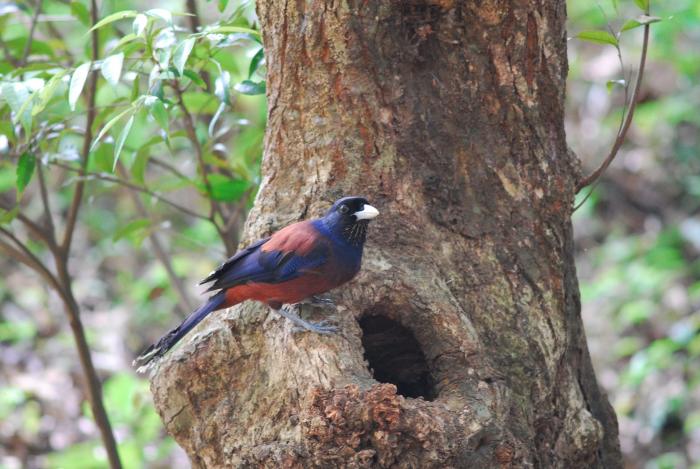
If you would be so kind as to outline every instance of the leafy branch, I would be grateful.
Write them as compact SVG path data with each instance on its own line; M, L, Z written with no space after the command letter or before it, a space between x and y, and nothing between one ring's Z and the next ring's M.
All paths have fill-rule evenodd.
M56 273L51 272L37 256L10 230L0 227L0 233L4 238L0 243L0 249L7 255L33 269L55 290L63 302L73 335L86 384L86 391L96 424L100 431L111 469L122 468L114 435L103 402L100 381L94 366L80 315L80 308L73 294L71 277L68 269L70 251L80 208L82 204L85 181L81 179L76 183L65 226L62 242L58 243L43 170L39 162L38 175L44 222L42 227L22 213L17 213L17 218L26 228L46 245L53 257ZM92 129L96 116L95 104L97 89L97 76L94 71L89 79L88 89L86 97L87 112L81 157L80 173L84 175L87 167L92 136ZM39 0L34 13L26 45L20 61L21 66L25 64L31 50L31 46L42 4ZM36 164L36 158L28 153L23 153L18 168L18 174L28 174L19 189L24 189L33 169ZM93 61L97 60L99 52L99 40L97 30L91 33L91 57ZM90 15L93 24L98 23L96 0L91 0ZM3 210L10 212L14 210L3 203ZM24 103L18 114L24 115Z
M115 12L98 19L96 0L70 3L72 18L89 29L88 57L59 46L53 51L45 37L63 46L65 30L54 24L59 18L42 13L52 10L50 0L35 0L32 9L5 10L5 14L27 15L31 21L19 21L28 35L22 43L0 39L0 124L1 152L11 155L0 162L0 177L16 176L16 197L4 186L0 195L0 253L29 267L62 301L74 339L86 385L86 394L112 469L121 467L116 441L103 404L101 384L91 358L69 268L80 243L76 242L84 212L89 211L88 192L95 186L89 181L105 181L110 192L123 191L128 194L139 220L132 220L115 233L113 240L153 224L150 220L164 216L160 205L148 206L148 197L189 217L211 223L229 254L236 248L239 230L255 187L261 135L259 121L247 137L248 119L228 119L223 110L235 110L236 101L228 93L264 94L262 71L253 82L251 78L264 61L259 32L246 26L249 21L235 13L218 23L202 26L194 0L187 2L189 31L176 25L170 12L160 9ZM149 230L151 252L163 266L182 313L191 311L192 303L167 249L169 238L183 236L181 230ZM151 185L151 178L179 187L194 186L207 203L206 211L165 195L158 185ZM230 47L254 54L246 73L234 60L216 61L224 48ZM117 21L132 21L130 34L115 26ZM214 92L208 78L219 72L217 85L225 87ZM112 48L105 58L100 56L99 39ZM165 144L167 153L157 156L155 145ZM199 136L208 125L210 141ZM228 79L237 75L238 84L231 87ZM226 9L227 1L218 0L220 10Z
M618 49L618 57L621 57L618 38L621 33L640 26L644 28L641 53L636 82L630 99L626 106L627 110L624 112L620 127L610 151L599 167L583 178L576 184L575 193L590 185L594 185L592 189L573 210L577 210L590 196L600 177L610 165L618 153L625 140L633 119L643 79L648 50L650 31L650 25L661 20L657 17L649 16L649 5L646 1L640 0L645 9L645 13L636 19L631 19L624 23L617 37L608 31L593 31L580 33L577 37L588 41L613 45ZM627 92L627 85L625 91Z

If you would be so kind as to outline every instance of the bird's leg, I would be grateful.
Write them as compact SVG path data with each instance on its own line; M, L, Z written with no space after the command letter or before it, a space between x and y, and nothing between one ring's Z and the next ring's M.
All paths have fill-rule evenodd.
M335 303L330 297L326 297L318 295L314 295L302 301L302 304L308 304L319 307L324 308L331 308L335 309L336 307Z
M338 328L332 325L327 321L323 321L316 323L311 323L300 318L299 315L294 312L292 307L285 305L283 308L274 310L279 314L293 322L297 326L297 330L306 330L322 334L331 334L337 332Z

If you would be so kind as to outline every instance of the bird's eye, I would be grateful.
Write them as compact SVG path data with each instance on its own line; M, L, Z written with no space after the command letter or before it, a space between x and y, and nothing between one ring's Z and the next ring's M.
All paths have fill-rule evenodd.
M347 214L349 211L349 207L346 205L341 205L339 208L339 212L342 214Z

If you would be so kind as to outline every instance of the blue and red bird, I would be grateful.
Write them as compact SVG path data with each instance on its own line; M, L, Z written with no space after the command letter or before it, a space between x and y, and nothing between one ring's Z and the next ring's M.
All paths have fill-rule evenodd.
M331 333L336 329L323 323L312 323L305 321L283 306L294 304L336 288L352 279L360 269L368 222L380 213L362 197L346 197L336 201L322 218L294 223L238 252L203 280L200 284L210 284L208 290L215 292L204 305L195 311L181 324L148 348L134 363L138 365L145 365L164 354L211 312L233 306L247 300L254 300L264 303L302 328L319 333Z

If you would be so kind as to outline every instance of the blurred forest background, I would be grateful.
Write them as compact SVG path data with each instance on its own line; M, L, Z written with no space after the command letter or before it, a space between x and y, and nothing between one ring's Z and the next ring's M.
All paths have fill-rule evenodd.
M153 408L146 379L136 375L130 365L134 356L187 314L201 300L195 283L232 252L257 188L265 122L264 60L252 1L188 1L182 4L110 0L97 3L98 27L92 33L91 1L37 0L30 2L0 2L0 241L0 342L0 468L101 468L108 464L85 392L83 373L66 310L66 296L76 297L95 369L103 383L104 400L125 468L189 467L183 452L167 437ZM629 468L700 468L700 3L694 0L652 1L651 12L662 20L653 24L647 69L634 121L620 154L574 217L584 319L598 377L618 414L623 454ZM615 138L625 103L625 83L633 83L640 56L642 27L616 34L640 14L645 0L568 0L570 73L568 87L567 135L587 174L602 161ZM37 263L52 271L67 267L73 281L36 274ZM96 114L85 112L94 98ZM17 262L23 257L35 270Z

